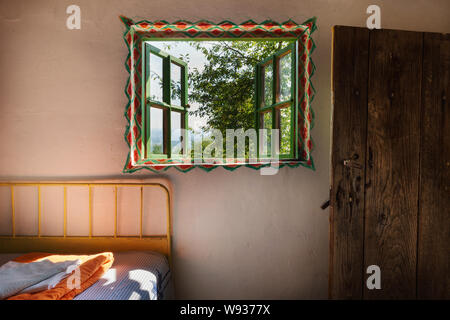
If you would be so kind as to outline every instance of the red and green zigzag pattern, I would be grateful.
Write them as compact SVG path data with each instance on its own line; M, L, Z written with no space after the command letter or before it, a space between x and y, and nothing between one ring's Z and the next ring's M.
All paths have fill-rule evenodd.
M128 99L124 114L127 120L125 139L130 149L123 171L125 173L131 173L144 168L154 172L161 172L173 167L182 172L187 172L196 167L209 171L219 167L232 171L243 166L258 170L263 167L271 166L280 168L286 166L292 168L302 166L315 170L311 154L314 145L310 132L314 125L314 114L311 106L315 93L311 80L315 70L315 66L311 58L315 45L311 35L316 29L316 19L312 18L299 25L291 20L281 23L269 20L259 23L249 20L237 25L230 21L223 21L217 24L206 20L195 22L180 20L172 23L162 20L151 22L146 20L134 21L124 16L119 17L126 27L123 37L128 49L125 65L129 75L125 89L125 93ZM171 159L153 159L149 161L141 160L142 141L141 136L142 129L141 102L141 46L143 38L160 38L163 37L200 39L209 38L227 38L234 39L274 37L285 38L297 38L299 45L299 71L299 126L299 160L283 160L273 163L242 164L238 163L216 164L198 164L186 163Z

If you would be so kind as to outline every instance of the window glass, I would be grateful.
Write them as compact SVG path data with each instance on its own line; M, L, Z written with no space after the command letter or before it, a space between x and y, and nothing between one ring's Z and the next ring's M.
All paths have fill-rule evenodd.
M150 153L155 154L164 154L163 143L164 139L163 124L163 109L152 107L150 107Z
M271 152L271 130L273 126L272 123L272 113L273 112L269 111L267 112L261 113L260 118L261 125L260 126L261 129L266 129L268 130L263 130L262 135L262 140L260 140L260 155L265 156L270 156ZM263 142L266 141L266 143Z
M182 73L181 71L181 67L173 63L171 63L171 103L172 105L181 106L181 88L182 90L181 82L182 84L181 77Z
M182 150L182 134L181 130L182 128L182 114L179 112L172 111L171 114L171 151L172 155L180 155L183 153Z
M160 57L150 52L150 100L162 102L163 100L163 59Z
M290 52L289 53L281 57L279 61L280 70L279 74L280 78L280 101L287 101L291 99L291 85L292 60L292 56Z
M280 123L280 154L290 154L291 128L291 108L290 106L285 108L279 109Z
M263 68L264 72L264 105L272 105L273 103L273 65L271 62Z

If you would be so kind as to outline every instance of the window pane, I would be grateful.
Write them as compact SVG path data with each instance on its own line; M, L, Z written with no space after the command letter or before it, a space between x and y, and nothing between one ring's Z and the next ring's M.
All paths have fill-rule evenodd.
M268 129L263 131L259 146L260 148L260 156L270 156L271 152L271 140L272 118L272 113L270 110L269 112L261 113L260 116L260 128L263 129Z
M181 67L173 63L171 65L171 103L172 105L181 106L181 77L182 73L181 71Z
M280 118L280 154L290 154L291 129L291 107L289 106L290 107L283 108L279 110Z
M280 101L286 101L291 99L291 82L292 60L292 56L290 52L289 53L280 58L279 64L280 66Z
M164 151L163 146L164 137L163 126L163 109L152 107L150 109L150 153L157 154L163 154Z
M182 148L182 130L181 132L182 126L182 115L180 112L176 112L172 111L171 114L171 149L172 155L180 155L183 153Z
M273 65L270 61L270 63L264 67L264 105L272 105L273 103Z
M262 128L267 129L272 129L272 115L271 111L263 113L262 114Z
M160 57L150 52L150 99L156 101L163 102L163 59Z

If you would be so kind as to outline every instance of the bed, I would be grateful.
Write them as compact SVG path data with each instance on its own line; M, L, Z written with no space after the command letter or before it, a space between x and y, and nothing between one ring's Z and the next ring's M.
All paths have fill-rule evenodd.
M11 189L12 234L7 236L0 236L0 266L23 254L15 252L27 253L32 252L43 252L73 254L87 254L108 251L112 252L114 256L114 261L110 269L97 281L91 286L76 296L73 300L154 300L173 299L174 295L171 268L171 249L170 196L169 189L164 185L157 183L67 183L53 183L49 182L41 183L10 183L1 183ZM54 186L59 185L64 189L64 217L67 213L67 189L71 186L84 186L89 189L89 220L94 215L91 194L93 188L106 187L114 188L115 204L114 235L98 237L93 236L91 229L88 236L80 237L71 237L66 234L67 226L64 222L64 233L62 237L50 237L42 235L40 224L37 236L22 236L15 234L14 217L15 206L14 195L14 188L21 186L34 186L38 188L39 206L41 202L41 190L47 186ZM142 230L143 218L143 189L151 187L163 188L167 195L166 203L167 231L166 235L144 235ZM132 236L121 236L117 234L118 227L117 210L117 194L119 189L127 187L140 188L141 202L140 210L141 214L139 230L139 234ZM41 219L42 211L39 207L39 223Z
M173 286L171 274L168 262L166 257L159 253L150 251L146 252L140 251L126 251L124 252L113 252L114 258L114 262L112 266L99 280L86 290L74 298L74 300L160 300L173 299ZM7 262L23 254L13 253L11 254L0 254L0 266Z

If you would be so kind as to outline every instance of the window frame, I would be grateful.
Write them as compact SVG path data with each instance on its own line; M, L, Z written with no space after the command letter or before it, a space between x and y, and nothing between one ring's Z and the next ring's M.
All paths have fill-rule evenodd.
M297 54L298 41L294 41L286 47L281 49L258 63L255 67L255 80L256 128L258 132L261 127L261 117L264 113L271 112L272 120L272 129L280 129L280 110L284 108L290 108L291 115L290 124L291 122L290 135L290 153L276 153L280 159L298 159L298 134L298 121L296 121L296 117L298 110L298 52ZM281 82L280 77L280 59L291 53L291 99L280 101ZM272 100L271 104L265 104L265 67L272 64ZM258 133L258 159L264 159L268 157L273 157L273 152L274 144L271 143L271 149L267 155L260 155L260 136ZM281 145L282 136L280 131L279 140L279 148Z
M142 71L142 89L141 108L144 133L142 141L142 159L177 159L179 160L187 158L187 144L186 137L182 136L182 154L172 155L171 134L172 136L171 119L172 112L179 112L181 115L180 129L184 129L188 128L188 84L188 80L187 63L153 46L147 41L143 41ZM157 101L150 99L151 86L150 75L150 53L162 58L163 64L163 80L162 97L164 101ZM149 153L151 140L151 115L150 108L159 108L163 110L163 153L159 154L153 153ZM179 66L181 73L181 106L172 104L171 92L172 88L171 79L171 72L172 64Z
M124 66L128 74L125 85L124 93L127 99L124 114L127 124L124 131L124 139L129 148L123 168L123 173L131 173L144 169L154 172L166 171L172 167L182 172L186 172L197 168L208 171L221 167L231 171L241 167L247 167L257 170L269 166L296 168L300 166L315 170L314 160L312 154L315 146L310 132L314 126L314 113L311 105L314 99L316 91L311 80L316 70L312 55L316 47L312 35L317 28L316 17L312 17L300 24L290 19L283 22L278 22L270 19L260 22L249 20L238 23L228 20L217 22L202 19L194 22L182 19L175 21L158 20L152 21L144 19L137 20L121 15L120 19L124 26L123 38L127 51ZM236 162L231 164L219 162L213 164L195 163L190 158L181 160L163 159L146 159L143 148L144 132L144 121L142 111L142 95L145 94L142 89L142 62L144 51L143 42L167 39L175 40L249 39L247 40L268 39L298 40L298 108L296 116L298 123L298 158L291 160L283 159L245 163Z

